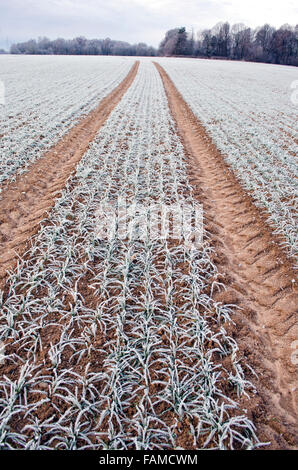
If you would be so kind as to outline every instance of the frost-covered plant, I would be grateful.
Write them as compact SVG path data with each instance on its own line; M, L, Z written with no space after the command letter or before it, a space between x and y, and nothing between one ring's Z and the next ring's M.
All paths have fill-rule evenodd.
M194 206L192 189L187 180L184 152L170 116L166 96L158 73L152 63L144 61L132 86L115 109L84 156L41 230L32 241L32 246L16 272L10 273L0 315L1 340L17 353L6 360L15 367L12 376L0 380L0 404L3 409L2 447L6 448L111 449L154 449L173 448L176 442L178 425L186 420L196 448L204 441L206 446L253 448L258 442L252 423L238 409L238 404L224 392L229 385L240 395L249 392L251 386L244 376L235 343L227 334L223 324L231 321L233 306L222 305L213 299L213 292L220 288L207 237L201 247L194 248L183 244L184 240L137 238L132 224L125 239L116 230L111 238L99 238L97 230L97 210L101 205L124 195L131 204L157 202L163 204L186 203ZM23 432L14 434L14 422L17 417L23 420ZM223 365L223 359L230 359L230 370Z
M296 79L296 72L293 67L276 68L270 65L221 61L211 62L207 60L168 60L158 59L194 113L200 120L227 161L234 171L245 189L251 193L256 204L267 210L268 220L278 234L282 235L285 239L284 245L291 256L297 257L298 252L297 229L297 215L298 193L296 156L297 152L297 110L290 99L290 84Z

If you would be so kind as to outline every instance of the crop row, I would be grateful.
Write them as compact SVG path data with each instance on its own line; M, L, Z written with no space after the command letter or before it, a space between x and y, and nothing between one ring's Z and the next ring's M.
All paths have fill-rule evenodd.
M133 63L132 59L123 58L63 57L48 57L44 56L16 57L11 56L0 59L0 80L4 83L5 91L5 105L0 106L0 183L6 180L14 180L17 172L22 174L31 163L42 156L44 152L52 146L74 125L78 122L81 116L89 112L124 79Z
M226 449L255 447L259 445L253 424L239 403L243 396L250 397L254 390L244 371L251 374L251 369L241 361L235 340L226 333L234 307L215 301L213 293L222 288L216 268L212 262L212 252L206 234L200 248L186 245L183 238L173 238L170 232L163 238L138 237L138 213L132 216L126 237L119 236L117 225L111 237L98 236L98 223L105 214L97 214L103 204L113 204L122 196L131 206L135 203L147 207L152 203L196 205L186 173L185 155L169 112L167 101L160 77L151 62L143 61L133 84L115 109L83 158L39 233L32 241L32 246L16 270L10 276L2 297L0 324L5 353L0 382L0 447L5 448L48 449L153 449L203 447Z
M226 61L190 60L159 60L192 110L207 130L246 190L250 192L256 204L267 211L269 222L284 239L284 243L290 255L297 256L297 198L298 194L296 157L297 151L297 109L291 98L292 92L291 85L297 77L293 67L282 67L262 64L232 63Z

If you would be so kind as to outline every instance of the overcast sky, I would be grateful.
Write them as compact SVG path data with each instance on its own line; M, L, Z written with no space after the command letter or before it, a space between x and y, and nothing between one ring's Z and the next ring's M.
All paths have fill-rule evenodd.
M141 0L0 0L0 47L5 46L13 41L18 41L45 36L52 38L61 37L70 38L82 35L91 38L95 37L100 38L108 37L134 43L142 41L154 46L158 45L167 30L179 26L193 27L195 31L202 28L211 27L220 21L228 21L232 23L242 22L252 27L261 25L267 22L277 27L285 23L298 24L298 2L293 0Z

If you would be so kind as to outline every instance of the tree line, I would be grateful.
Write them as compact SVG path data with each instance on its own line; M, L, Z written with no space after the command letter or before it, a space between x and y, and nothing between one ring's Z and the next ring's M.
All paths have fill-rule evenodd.
M298 25L292 26L286 24L277 29L267 24L254 30L241 23L236 24L232 26L227 22L223 23L222 22L211 28L198 32L196 39L193 32L187 32L185 27L177 28L168 31L159 46L158 55L167 56L186 56L240 60L264 62L269 63L291 65L298 66Z
M126 42L122 41L111 40L110 38L102 39L87 39L84 37L79 37L67 40L68 39L59 38L54 40L44 37L37 40L33 39L24 42L13 44L10 49L10 54L15 54L62 55L109 55L132 56L155 56L157 52L155 48L148 46L144 43L140 43L132 45Z
M109 55L132 56L183 56L230 59L263 62L298 66L298 25L292 26L286 24L277 29L267 24L255 29L247 27L242 23L231 25L227 22L220 22L212 28L203 30L197 33L195 38L194 32L187 32L185 27L168 30L160 44L158 50L144 43L140 43L132 45L126 42L107 39L87 39L83 36L72 39L66 39L60 38L53 40L44 37L37 40L33 39L24 42L13 44L10 49L10 54L43 54L66 55Z

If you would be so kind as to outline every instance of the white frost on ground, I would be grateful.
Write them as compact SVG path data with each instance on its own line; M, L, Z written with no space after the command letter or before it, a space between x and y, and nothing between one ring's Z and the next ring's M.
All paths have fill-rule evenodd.
M225 156L227 162L233 169L245 188L252 194L256 204L268 210L270 223L275 227L276 231L286 238L286 245L291 255L297 254L297 205L298 187L297 178L298 174L297 159L297 107L292 100L293 92L291 85L298 77L295 67L217 60L181 59L158 59L194 113L205 127L219 149Z
M73 125L77 123L82 115L89 112L125 78L136 58L115 57L63 56L10 56L2 55L0 59L0 80L4 85L4 92L5 104L0 106L0 184L5 180L14 180L16 172L23 173L30 164L41 157L45 151L58 141Z
M235 340L228 335L224 327L230 320L232 307L213 300L213 291L219 288L216 268L211 260L211 250L207 239L200 250L193 250L181 243L172 243L168 240L140 240L132 235L125 241L116 236L109 240L97 238L96 214L100 206L123 196L131 203L159 202L165 205L187 201L189 205L196 204L187 178L184 150L175 130L160 76L151 62L143 61L131 87L111 114L81 161L49 216L49 222L32 241L27 261L22 261L7 283L7 294L2 303L0 322L0 338L6 348L14 348L6 358L6 374L0 378L0 448L51 449L156 449L175 448L179 434L179 423L189 422L189 435L194 447L209 446L222 449L251 448L259 445L254 426L237 401L242 395L250 396L251 384L246 380ZM14 422L20 423L18 430L14 430ZM79 286L85 280L84 288Z

